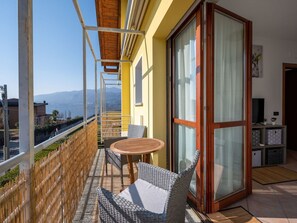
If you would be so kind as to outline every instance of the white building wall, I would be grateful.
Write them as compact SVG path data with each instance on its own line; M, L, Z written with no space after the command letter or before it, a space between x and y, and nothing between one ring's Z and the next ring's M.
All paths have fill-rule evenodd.
M265 98L265 116L269 123L274 111L280 112L278 117L277 115L277 123L280 124L282 123L282 69L283 63L297 63L297 41L289 41L273 39L273 37L269 37L263 38L257 37L257 33L254 33L253 44L263 46L263 77L257 78L252 78L252 96L255 98Z

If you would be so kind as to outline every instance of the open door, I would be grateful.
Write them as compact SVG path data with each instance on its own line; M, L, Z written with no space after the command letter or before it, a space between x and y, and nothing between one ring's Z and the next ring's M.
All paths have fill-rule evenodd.
M204 197L203 190L203 146L203 86L202 49L201 45L202 39L202 8L200 3L184 21L170 39L171 57L171 92L171 114L170 121L171 128L172 150L171 155L172 170L176 172L182 172L191 162L193 155L196 150L200 150L200 157L190 185L189 195L188 197L197 208L199 210L203 210Z
M189 198L201 212L214 212L231 204L248 195L252 191L251 168L251 75L251 22L237 15L214 4L202 2L182 19L168 40L169 70L170 77L169 86L169 98L171 98L169 105L169 119L171 158L171 169L176 172L182 171L190 162L196 149L200 151L200 158L190 186ZM206 17L202 14L206 10Z
M206 87L207 118L206 129L207 133L206 152L206 212L213 212L223 208L235 202L251 193L251 148L250 144L251 116L251 22L225 9L214 4L207 3L206 28L207 32Z
M297 111L296 97L297 95L296 87L297 81L297 64L290 64L284 63L283 66L283 112L282 110L283 116L283 125L287 125L287 149L293 150L297 150L297 142L295 138L297 133L296 129L297 119L297 115L296 117Z

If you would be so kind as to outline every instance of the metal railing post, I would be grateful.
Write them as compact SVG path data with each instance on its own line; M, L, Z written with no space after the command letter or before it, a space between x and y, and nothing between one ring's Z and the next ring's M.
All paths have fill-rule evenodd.
M83 107L83 119L85 124L86 124L87 118L87 88L86 71L86 31L83 26L82 30L83 32Z
M29 203L25 206L26 216L25 222L32 221L31 208L30 208L32 200L30 192L31 188L30 169L34 162L34 127L33 84L33 43L32 0L18 0L18 20L19 64L19 139L20 153L24 152L25 156L24 160L20 164L20 171L24 171L27 178L26 182L27 186L26 193L26 199Z
M98 123L97 116L98 118L98 91L97 87L98 89L97 84L97 62L98 61L94 60L95 64L95 116Z
M100 73L100 126L101 134L101 138L100 140L102 144L103 140L103 131L102 133L103 128L102 126L103 124L102 120L103 121L102 117L103 113L103 108L102 110L103 103L102 105L103 101L102 99L103 97L103 88L102 73Z
M105 113L107 112L106 107L106 84L104 79L102 79L103 83L104 88L103 86L104 91L103 98L103 107L104 105L103 109Z
M7 85L2 85L4 86L0 86L0 90L3 90L2 95L2 105L3 119L4 133L4 137L3 154L4 160L8 160L10 158L9 143L9 133L8 112L8 108L7 91Z

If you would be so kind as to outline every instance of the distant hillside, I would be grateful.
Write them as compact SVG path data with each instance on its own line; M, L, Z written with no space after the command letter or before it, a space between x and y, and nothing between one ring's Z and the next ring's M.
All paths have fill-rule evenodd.
M35 102L41 102L45 101L48 103L47 108L47 113L50 114L53 110L57 110L61 113L71 113L71 117L82 116L83 114L83 90L79 91L59 92L49 94L37 95L33 98ZM108 111L120 111L121 107L121 90L118 88L106 88L106 107ZM95 90L87 90L87 104L88 116L93 115L95 110ZM98 102L100 105L100 89L98 92Z

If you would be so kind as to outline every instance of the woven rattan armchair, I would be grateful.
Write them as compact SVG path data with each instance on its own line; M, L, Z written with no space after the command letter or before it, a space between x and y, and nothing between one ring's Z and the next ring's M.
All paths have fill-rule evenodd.
M192 163L184 171L179 174L174 173L167 170L144 163L139 162L138 167L139 171L138 180L123 191L118 196L103 188L98 188L99 216L102 223L121 222L145 222L143 223L152 222L172 222L177 223L186 221L185 220L186 199L191 179L199 157L199 152L196 150Z
M115 142L125 139L130 138L141 138L145 136L145 130L146 130L145 126L138 125L134 125L130 124L128 127L128 137L119 137L107 139L104 140L105 158L105 164L106 176L108 172L107 168L107 164L109 163L115 167L120 170L121 182L123 188L123 165L128 164L127 157L114 152L110 150L110 145ZM132 162L138 162L141 158L141 156L137 155L139 156L132 156Z

